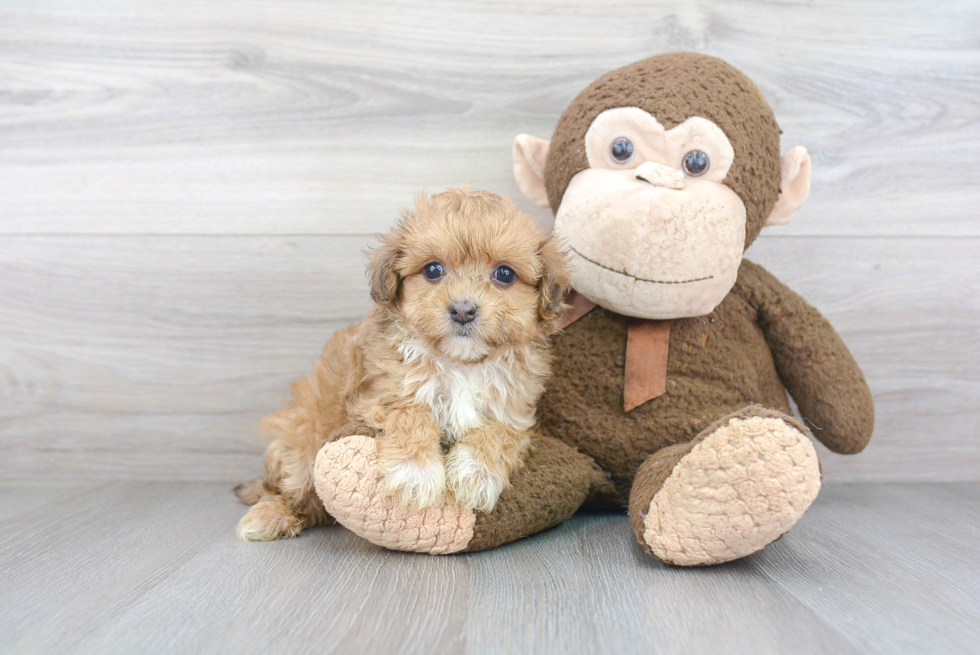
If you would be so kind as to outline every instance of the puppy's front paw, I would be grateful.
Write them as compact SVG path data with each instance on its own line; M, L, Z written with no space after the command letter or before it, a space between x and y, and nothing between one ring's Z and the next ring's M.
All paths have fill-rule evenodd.
M446 473L444 465L438 458L425 458L421 465L415 459L379 460L379 466L385 481L386 492L402 505L414 509L421 509L431 506L444 492L446 485Z
M456 444L450 452L446 464L449 485L454 493L458 503L467 508L490 513L507 483L507 474L504 466L496 470L483 464L471 450L462 444Z

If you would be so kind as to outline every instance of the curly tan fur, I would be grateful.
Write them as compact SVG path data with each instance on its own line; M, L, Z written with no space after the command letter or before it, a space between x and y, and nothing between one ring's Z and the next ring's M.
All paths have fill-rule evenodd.
M307 527L331 521L313 487L313 462L323 444L353 434L378 435L379 463L389 493L405 505L419 509L435 503L448 484L462 506L489 512L528 450L535 425L535 406L550 372L550 343L568 286L565 257L531 219L505 199L486 192L459 190L419 198L372 255L368 271L375 308L362 322L335 334L325 347L310 376L293 383L291 404L263 420L262 428L274 438L266 453L266 475L262 483L247 483L236 490L243 501L256 503L239 524L238 536L245 540L263 540L296 535ZM452 321L449 306L466 301L476 305L476 319L464 325ZM424 278L423 267L439 261L446 274L436 282ZM501 284L493 273L502 264L517 273L513 284Z

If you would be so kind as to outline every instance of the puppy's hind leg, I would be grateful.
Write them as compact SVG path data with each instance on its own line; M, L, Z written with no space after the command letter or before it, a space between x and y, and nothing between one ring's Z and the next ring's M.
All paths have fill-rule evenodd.
M266 491L264 487L262 478L258 478L238 485L233 490L237 497L246 505L254 505L259 501Z
M249 482L236 488L236 492L245 503L255 498L253 505L239 523L236 532L237 536L244 541L265 541L298 536L305 528L334 522L325 511L318 497L312 491L312 479L306 479L311 473L310 466L302 464L308 455L282 440L275 440L266 451L266 479Z
M325 511L315 491L312 477L314 460L320 447L346 423L345 400L357 380L359 368L358 351L352 339L353 327L336 333L324 348L311 376L299 380L291 386L292 398L288 406L264 419L261 428L274 438L265 453L265 479L246 483L236 488L236 493L241 500L253 506L241 520L236 531L239 538L247 541L266 540L298 536L305 527L336 523Z
M246 504L253 506L239 522L236 532L237 536L244 541L262 541L273 540L283 537L292 537L298 535L302 529L301 521L292 511L289 503L281 495L268 493L261 478L238 485L234 490L239 499Z
M261 500L257 502L239 522L236 533L239 538L244 541L268 541L283 538L290 538L299 535L305 527L309 527L309 521L297 515L287 499L279 495L267 495Z

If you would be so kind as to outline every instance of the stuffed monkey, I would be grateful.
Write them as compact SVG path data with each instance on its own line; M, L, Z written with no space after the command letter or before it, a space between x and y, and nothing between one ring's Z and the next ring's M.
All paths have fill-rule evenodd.
M814 308L743 254L765 226L786 224L807 199L811 160L801 146L780 156L779 129L771 109L751 80L724 61L700 54L672 53L647 59L603 75L577 96L561 117L550 142L521 134L514 143L514 171L521 190L530 200L555 211L555 230L571 253L574 289L555 347L554 375L538 408L541 435L529 459L489 514L459 508L450 496L421 512L399 507L383 491L373 438L356 434L325 445L316 462L317 491L331 517L374 543L396 549L440 554L488 549L558 524L583 505L627 509L636 538L647 552L666 563L689 566L721 563L749 555L781 537L803 514L819 492L821 471L808 427L792 417L787 388L817 439L836 453L858 453L869 443L874 423L873 401L861 371L835 330Z

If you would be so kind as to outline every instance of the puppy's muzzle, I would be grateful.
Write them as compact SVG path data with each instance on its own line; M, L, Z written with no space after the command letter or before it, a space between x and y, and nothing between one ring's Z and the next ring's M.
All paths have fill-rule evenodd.
M449 313L452 320L456 323L463 325L470 323L476 318L478 308L472 301L464 301L462 302L455 302L449 306Z

